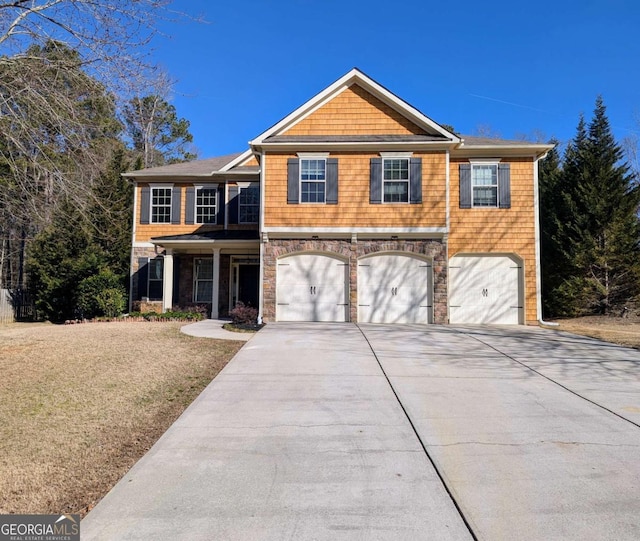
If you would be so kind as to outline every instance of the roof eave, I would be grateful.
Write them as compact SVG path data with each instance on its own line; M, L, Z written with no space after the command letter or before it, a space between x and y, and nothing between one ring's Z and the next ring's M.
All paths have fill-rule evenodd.
M556 146L552 144L539 144L489 145L466 145L462 143L452 149L452 157L487 156L507 156L542 157Z
M196 180L200 181L208 179L214 181L221 181L227 178L257 178L259 181L260 171L216 171L206 174L169 174L171 173L148 175L149 174L140 175L136 175L135 172L122 174L123 177L133 181L154 182L152 181L161 182L184 181Z
M291 151L292 149L316 151L336 149L341 150L371 150L380 151L401 149L406 150L444 150L452 148L456 146L457 142L435 141L415 141L411 142L405 141L373 141L371 142L272 142L274 143L264 142L256 146L257 149L263 149L273 151Z
M156 246L171 249L182 250L191 248L200 248L208 246L217 246L221 248L230 248L254 246L258 247L260 243L259 239L213 239L191 240L164 240L157 238L153 238L149 241Z

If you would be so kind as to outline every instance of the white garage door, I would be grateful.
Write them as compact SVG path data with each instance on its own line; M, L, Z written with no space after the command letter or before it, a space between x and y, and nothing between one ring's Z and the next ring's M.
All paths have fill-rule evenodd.
M373 323L430 323L432 310L431 263L409 255L389 254L382 254L363 258L358 263L358 321Z
M518 324L523 323L521 284L522 266L509 256L490 256L456 256L451 259L449 267L449 290L450 324Z
M276 289L276 321L312 321L343 322L348 320L348 263L330 256L315 254L299 254L279 259L277 264Z

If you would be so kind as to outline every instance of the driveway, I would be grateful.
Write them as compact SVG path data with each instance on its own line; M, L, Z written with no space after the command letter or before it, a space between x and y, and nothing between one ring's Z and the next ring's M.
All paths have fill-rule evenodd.
M311 324L271 324L258 332L158 442L82 522L82 539L226 539L249 540L277 539L440 540L639 539L640 530L640 352L588 339L535 328Z

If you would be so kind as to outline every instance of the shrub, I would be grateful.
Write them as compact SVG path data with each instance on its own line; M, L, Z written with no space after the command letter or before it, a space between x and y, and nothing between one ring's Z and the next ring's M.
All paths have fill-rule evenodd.
M102 315L111 318L117 317L124 312L126 303L126 296L122 288L106 288L97 295L96 300L100 310L102 311Z
M236 325L255 325L257 322L258 311L256 308L246 305L240 301L239 301L233 309L228 313L232 319L232 323Z
M108 269L104 269L97 274L84 279L80 283L78 287L78 307L83 318L93 318L99 316L115 317L121 314L124 310L126 302L126 292L121 283L120 278Z
M181 312L187 314L195 314L200 316L198 320L206 318L209 310L207 305L199 304L188 304L184 306L173 307L171 311L177 312Z

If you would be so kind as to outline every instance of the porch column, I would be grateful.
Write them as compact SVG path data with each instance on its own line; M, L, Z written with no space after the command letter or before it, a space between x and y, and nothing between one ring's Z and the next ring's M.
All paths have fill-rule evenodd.
M167 250L164 256L163 269L163 304L162 306L163 312L171 311L173 304L173 254L171 250Z
M219 316L218 310L219 292L220 266L220 248L213 248L213 269L212 292L212 299L211 318L216 320Z

